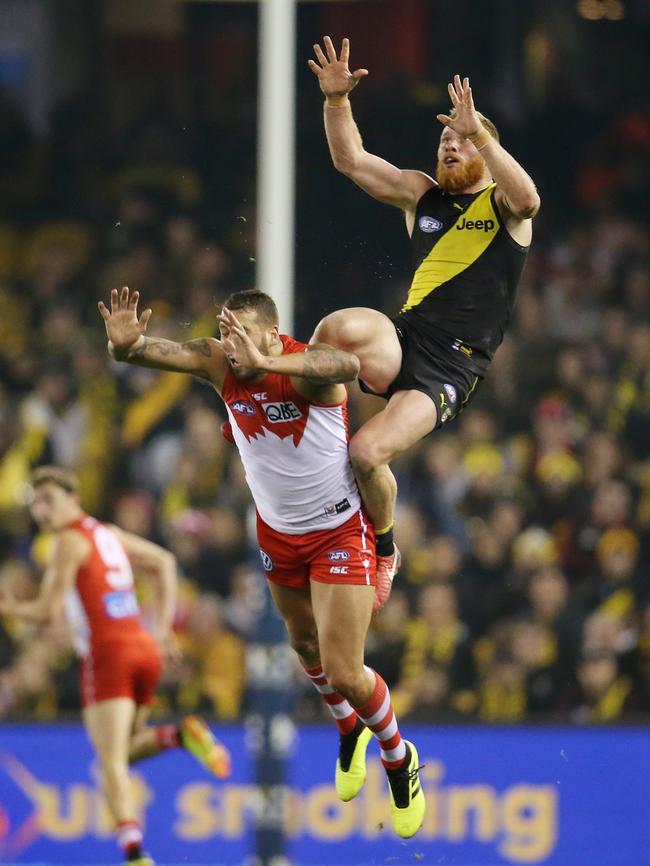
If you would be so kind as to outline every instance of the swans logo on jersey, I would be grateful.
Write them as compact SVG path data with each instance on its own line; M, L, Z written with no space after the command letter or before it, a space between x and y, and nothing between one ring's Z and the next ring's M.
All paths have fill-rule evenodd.
M229 405L231 409L239 414L251 416L255 415L255 408L249 403L245 401L237 401Z
M264 570L267 572L272 572L274 569L274 564L271 558L267 552L260 547L260 554Z
M421 216L418 223L420 230L426 233L432 233L440 230L443 226L442 222L430 216Z
M443 384L443 387L448 397L451 404L456 403L457 397L457 393L455 387L449 384Z
M350 557L350 553L346 550L340 549L328 552L328 557L332 562L341 561L347 561Z
M296 420L302 417L302 414L296 405L291 401L284 402L264 403L262 407L269 422L273 424L278 423L284 423Z
M138 604L135 595L131 590L126 592L116 592L108 593L103 596L103 601L107 615L113 619L120 619L138 615L139 611Z

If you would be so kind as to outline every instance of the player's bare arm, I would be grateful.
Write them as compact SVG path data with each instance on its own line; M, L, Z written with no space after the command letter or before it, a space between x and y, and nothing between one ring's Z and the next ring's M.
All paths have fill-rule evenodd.
M225 308L217 319L227 330L228 335L224 337L223 344L226 354L235 365L250 367L264 373L273 373L308 379L316 383L331 384L350 382L355 379L359 371L359 361L355 355L324 344L312 344L305 354L273 355L264 355L257 348L233 312Z
M357 377L360 367L358 358L354 355L325 344L312 344L305 353L265 355L259 351L233 312L224 308L218 319L222 328L224 349L231 363L257 370L261 373L272 373L289 376L305 383L294 382L294 387L305 396L320 402L339 402L346 397L341 383L351 382Z
M176 607L178 586L176 558L171 552L148 540L115 526L110 527L119 537L134 569L143 571L153 576L157 583L157 591L155 597L155 611L154 636L168 660L175 661L180 654L173 632L173 620Z
M55 543L52 559L45 572L38 595L32 600L18 600L8 591L3 591L0 595L0 612L14 615L37 622L44 623L55 619L62 613L65 596L73 586L78 572L90 553L90 545L79 533L72 530L67 530L60 533Z
M365 69L349 70L349 56L350 44L347 38L343 39L341 51L338 57L329 35L323 38L325 53L317 43L313 46L317 61L309 60L309 66L318 79L321 90L325 96L324 113L325 130L332 159L336 169L350 178L366 192L379 201L401 208L407 215L414 214L417 202L421 195L435 183L429 176L420 171L402 170L381 158L366 151L359 131L352 114L349 93L369 71Z
M106 327L109 351L116 360L151 368L174 372L188 373L212 382L217 388L221 387L227 371L227 362L220 342L213 338L196 339L182 343L145 335L153 311L147 307L138 318L139 292L123 287L119 292L115 288L111 292L111 307L110 311L101 300L97 305Z
M447 85L452 105L455 110L454 117L442 114L437 115L438 120L452 129L462 137L470 140L481 154L497 186L497 202L511 232L515 223L534 218L539 209L540 199L533 181L522 167L488 132L482 125L476 111L469 79L456 75L453 82Z

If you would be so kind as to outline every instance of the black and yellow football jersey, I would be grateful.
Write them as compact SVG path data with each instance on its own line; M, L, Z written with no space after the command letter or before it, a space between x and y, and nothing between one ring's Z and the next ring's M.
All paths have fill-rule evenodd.
M430 396L437 408L437 427L457 416L473 395L503 337L513 309L516 291L528 249L516 243L503 224L494 197L496 185L492 183L479 193L451 195L436 186L427 191L418 201L412 238L415 273L403 309L393 321L402 350L402 365L397 377L382 396L387 399L400 390L419 390ZM370 393L369 388L360 380L361 389Z
M483 375L502 339L513 309L516 291L528 249L516 243L503 225L494 197L496 185L491 184L480 192L466 195L451 195L435 185L419 199L411 238L415 271L406 302L396 322L405 321L422 334L435 333L436 339L444 338L450 349L465 357L463 365L479 376Z

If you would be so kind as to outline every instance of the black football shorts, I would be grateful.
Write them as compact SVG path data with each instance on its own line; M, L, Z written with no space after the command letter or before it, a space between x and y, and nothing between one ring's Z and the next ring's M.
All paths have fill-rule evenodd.
M481 379L476 373L463 365L460 357L463 347L457 340L458 347L449 348L447 339L424 333L410 322L398 317L394 323L402 351L402 364L398 374L385 393L376 395L388 400L394 393L404 390L418 390L428 395L433 401L437 410L436 430L444 424L458 415L473 396ZM366 393L375 394L366 384L359 380L360 387ZM458 362L454 356L454 349L459 352Z

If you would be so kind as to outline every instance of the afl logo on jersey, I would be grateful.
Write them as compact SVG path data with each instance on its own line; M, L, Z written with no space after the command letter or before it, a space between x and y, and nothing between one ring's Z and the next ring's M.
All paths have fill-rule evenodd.
M440 230L443 226L442 222L430 216L421 216L418 223L420 230L426 233L432 233Z
M255 410L254 406L249 403L245 401L237 401L229 405L233 411L243 415L253 416L255 414Z
M260 548L260 554L264 570L269 573L274 570L274 564L270 556L264 549Z
M329 552L328 557L332 562L341 561L346 561L350 559L350 555L348 551L343 549L338 549Z

